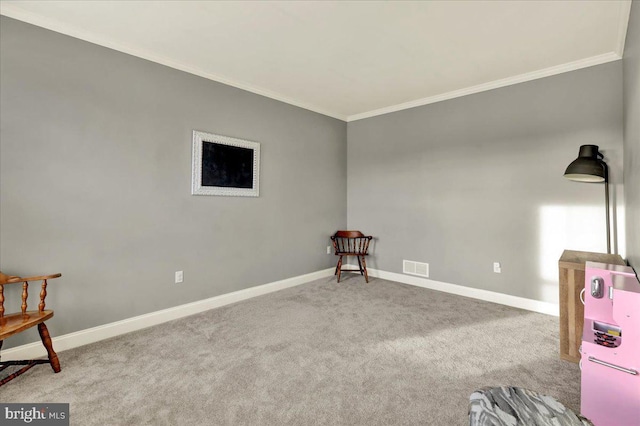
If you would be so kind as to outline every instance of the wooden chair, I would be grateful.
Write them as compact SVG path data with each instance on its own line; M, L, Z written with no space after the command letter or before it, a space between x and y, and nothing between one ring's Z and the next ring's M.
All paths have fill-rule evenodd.
M16 372L0 380L1 386L38 364L49 363L56 374L61 370L57 355L54 350L48 330L44 322L54 316L53 310L45 310L45 300L47 293L47 280L60 277L61 273L44 276L37 276L24 278L6 275L0 272L0 350L5 339L13 335L24 331L37 325L42 342L48 353L48 360L0 361L0 372L13 365L26 365ZM20 312L5 315L4 300L4 285L22 283L22 303ZM30 281L42 281L40 296L40 301L37 311L27 311L28 286Z
M334 275L337 275L337 282L340 282L341 272L360 272L365 278L365 280L368 284L368 275L365 258L368 254L369 241L374 237L365 235L359 231L337 231L331 238L335 252L335 255L339 256L338 262L335 271ZM343 259L344 256L355 256L358 261L359 269L342 269Z

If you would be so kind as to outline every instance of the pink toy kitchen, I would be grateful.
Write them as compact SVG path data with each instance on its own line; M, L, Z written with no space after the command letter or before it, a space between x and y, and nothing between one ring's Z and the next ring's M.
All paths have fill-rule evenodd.
M631 267L592 262L586 262L584 297L584 324L581 349L581 413L592 421L595 426L640 426L640 283Z

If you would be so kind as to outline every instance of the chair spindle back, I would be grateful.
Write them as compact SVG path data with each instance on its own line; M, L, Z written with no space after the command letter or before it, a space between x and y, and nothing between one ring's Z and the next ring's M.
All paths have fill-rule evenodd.
M359 231L337 231L331 238L335 250L335 254L348 253L361 256L368 254L368 248L372 236L366 236Z

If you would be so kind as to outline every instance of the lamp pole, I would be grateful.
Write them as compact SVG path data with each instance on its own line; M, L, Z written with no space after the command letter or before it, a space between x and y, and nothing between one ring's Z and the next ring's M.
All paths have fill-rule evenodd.
M605 197L606 216L607 240L607 253L611 255L611 245L610 228L611 230L610 223L610 203L609 190L608 167L606 162L602 161L602 163L604 170ZM603 155L599 153L599 155Z

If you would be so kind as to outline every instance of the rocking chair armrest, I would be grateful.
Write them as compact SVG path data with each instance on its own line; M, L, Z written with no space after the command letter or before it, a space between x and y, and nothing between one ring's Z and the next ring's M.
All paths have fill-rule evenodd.
M13 276L9 276L2 274L2 277L0 277L0 284L4 285L34 281L47 280L56 278L61 277L61 273L56 274L40 276L24 277Z
M56 278L61 277L61 273L58 273L54 274L41 276L23 277L19 277L22 283L23 282L47 280Z

